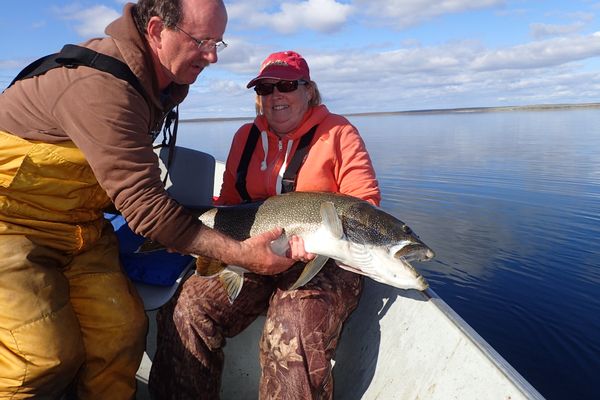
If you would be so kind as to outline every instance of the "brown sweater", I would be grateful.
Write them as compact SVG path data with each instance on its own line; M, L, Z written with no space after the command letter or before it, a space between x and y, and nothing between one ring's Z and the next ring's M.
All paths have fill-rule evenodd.
M86 67L52 69L44 75L20 81L0 95L0 129L28 140L54 143L71 140L82 151L100 184L134 231L187 254L186 244L192 243L202 225L166 194L160 178L160 173L149 132L159 128L166 112L184 99L189 87L171 84L168 93L161 93L158 88L149 52L145 40L136 29L132 16L133 4L127 4L123 16L111 23L105 30L108 37L88 40L84 46L124 61L139 79L148 95L146 99L131 86L107 73Z

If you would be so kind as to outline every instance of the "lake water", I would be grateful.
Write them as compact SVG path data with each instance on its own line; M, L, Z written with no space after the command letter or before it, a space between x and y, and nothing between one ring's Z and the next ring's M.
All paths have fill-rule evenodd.
M383 195L382 207L409 224L436 253L436 259L427 263L415 263L435 291L547 399L600 399L600 215L600 109L577 110L369 116L349 118L362 134L373 160ZM225 159L233 134L243 121L180 123L178 144L211 153L218 159Z

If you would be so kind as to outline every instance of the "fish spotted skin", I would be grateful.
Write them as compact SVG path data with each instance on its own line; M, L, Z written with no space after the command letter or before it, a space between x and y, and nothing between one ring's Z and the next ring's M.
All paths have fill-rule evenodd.
M294 234L303 238L306 251L316 254L316 258L308 263L299 280L291 288L296 288L306 283L317 273L328 258L333 258L340 267L369 277L375 280L398 288L424 290L428 287L427 281L411 266L410 261L427 261L434 257L434 253L404 222L363 200L342 194L319 192L292 192L268 198L264 201L233 206L214 207L198 216L205 225L228 235L240 241L278 227L284 228L284 234L273 244L274 252L285 254L289 237ZM244 269L236 266L236 274L243 278ZM241 287L235 286L235 290L238 294Z

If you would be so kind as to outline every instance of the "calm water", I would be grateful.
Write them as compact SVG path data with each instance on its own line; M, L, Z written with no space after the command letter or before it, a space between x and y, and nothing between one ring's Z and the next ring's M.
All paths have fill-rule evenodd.
M533 385L548 399L600 399L600 196L600 109L554 111L352 117L350 121L359 128L373 159L383 194L382 207L408 223L438 255L433 262L416 264L436 292ZM223 160L229 149L231 137L241 122L181 123L178 144L203 150Z

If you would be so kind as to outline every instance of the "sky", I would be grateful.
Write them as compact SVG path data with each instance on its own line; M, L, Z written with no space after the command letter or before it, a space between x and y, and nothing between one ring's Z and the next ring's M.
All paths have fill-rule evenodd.
M330 110L339 114L475 107L486 107L599 102L600 86L600 0L289 0L281 2L265 0L224 1L230 17L224 39L230 45L219 54L219 61L203 71L191 88L189 96L180 107L181 118L248 117L254 116L254 92L244 87L258 72L259 65L266 56L274 51L295 50L305 57L311 69L311 78L317 83L324 102ZM33 0L27 1L4 1L0 21L0 87L5 88L19 70L33 60L59 50L64 44L81 42L92 37L103 36L105 26L120 15L125 1L121 0Z

